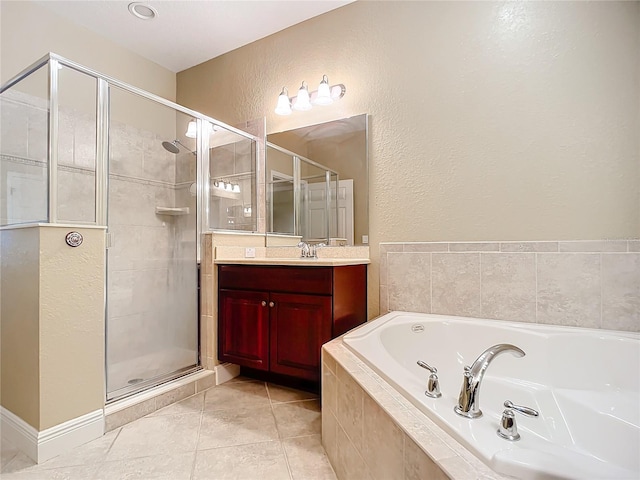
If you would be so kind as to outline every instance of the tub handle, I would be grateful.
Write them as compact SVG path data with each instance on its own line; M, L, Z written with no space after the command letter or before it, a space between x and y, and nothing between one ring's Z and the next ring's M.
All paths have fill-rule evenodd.
M500 437L510 441L516 441L520 439L520 434L518 433L516 420L514 411L530 417L538 417L539 412L529 407L513 404L510 400L506 400L504 403L505 410L503 412L499 427L497 433Z
M417 363L419 366L430 371L431 373L429 377L427 388L425 395L431 398L437 398L441 397L439 382L437 375L437 369L434 367L432 367L425 362L419 360Z

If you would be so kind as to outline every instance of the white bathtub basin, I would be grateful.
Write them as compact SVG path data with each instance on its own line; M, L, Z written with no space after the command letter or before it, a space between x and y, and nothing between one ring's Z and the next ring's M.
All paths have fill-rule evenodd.
M525 479L559 478L576 479L640 479L640 334L540 325L403 312L392 312L355 330L343 338L347 347L403 394L416 406L495 471ZM466 419L454 413L463 377L463 367L470 364L487 348L498 343L511 343L525 351L525 357L518 358L505 354L495 358L487 370L480 389L480 405L484 415L476 419ZM496 434L505 399L540 411L540 417L534 418L516 415L521 439L515 443L502 439ZM434 400L424 395L429 372L415 364L418 359L438 368L442 397Z

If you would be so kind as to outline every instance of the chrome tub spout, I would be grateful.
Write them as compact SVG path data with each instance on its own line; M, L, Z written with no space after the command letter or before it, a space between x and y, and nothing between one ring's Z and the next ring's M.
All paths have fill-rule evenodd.
M471 366L465 366L463 382L458 401L458 405L454 407L454 411L459 415L469 418L476 418L482 415L479 402L480 388L484 375L490 363L499 355L508 351L516 357L523 357L526 353L516 346L509 344L497 344L484 351L475 361Z

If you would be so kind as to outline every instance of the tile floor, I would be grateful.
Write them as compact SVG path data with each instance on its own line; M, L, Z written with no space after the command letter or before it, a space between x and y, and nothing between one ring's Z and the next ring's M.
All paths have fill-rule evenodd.
M240 378L195 395L108 433L101 438L79 447L73 451L38 465L3 440L1 476L2 480L201 480L209 479L268 480L335 480L335 475L321 444L321 413L317 395L248 379Z

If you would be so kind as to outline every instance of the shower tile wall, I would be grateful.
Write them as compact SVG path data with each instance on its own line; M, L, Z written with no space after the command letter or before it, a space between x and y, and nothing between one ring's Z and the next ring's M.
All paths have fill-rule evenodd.
M459 243L430 242L380 243L380 309L382 314L394 310L478 317L504 320L629 331L640 331L640 255L637 240L620 241L527 242L493 242Z
M109 231L112 235L112 246L108 252L108 310L107 327L108 391L127 386L127 381L137 378L145 379L197 363L196 315L195 198L188 195L190 182L176 183L177 178L183 180L193 173L194 156L189 152L173 155L161 147L165 138L118 122L110 124ZM189 215L180 216L156 214L156 207L178 207L189 206ZM183 163L187 165L186 170L176 167Z
M22 223L47 220L47 136L48 100L11 89L0 95L0 123L1 127L0 150L0 225L11 223Z

